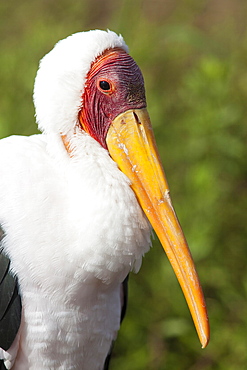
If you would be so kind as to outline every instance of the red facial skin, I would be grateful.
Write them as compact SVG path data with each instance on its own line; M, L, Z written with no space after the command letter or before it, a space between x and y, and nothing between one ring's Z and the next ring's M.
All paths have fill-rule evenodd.
M109 49L94 61L87 76L83 98L83 106L79 114L79 120L81 127L103 146L106 150L106 136L111 123L119 114L131 109L137 109L146 107L146 103L144 83L141 71L133 59L123 49Z

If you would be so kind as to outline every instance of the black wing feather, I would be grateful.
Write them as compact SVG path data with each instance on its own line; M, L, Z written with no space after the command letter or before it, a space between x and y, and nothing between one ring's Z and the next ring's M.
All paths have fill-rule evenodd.
M125 279L122 284L123 294L123 302L121 314L121 322L120 320L121 324L125 316L127 308L128 298L128 286L129 274Z
M0 360L0 370L7 370L4 364L4 361L2 360Z
M8 257L4 254L2 248L1 243L4 237L3 231L0 226L0 347L6 351L10 348L15 338L19 328L21 320L21 298L18 289L18 281L16 277L12 273L10 269L10 261ZM0 363L0 370L1 368L1 361Z

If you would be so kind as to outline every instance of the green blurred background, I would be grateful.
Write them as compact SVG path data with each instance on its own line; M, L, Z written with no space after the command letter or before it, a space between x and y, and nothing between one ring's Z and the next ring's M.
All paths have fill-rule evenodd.
M145 256L143 266L139 274L131 276L128 312L118 337L111 366L112 370L149 370L247 369L246 341L247 333L247 302L246 298L247 282L246 264L247 258L247 234L246 230L247 214L246 118L247 108L247 2L243 0L79 0L34 0L0 0L0 137L16 134L28 135L37 132L32 101L32 90L39 59L53 47L54 43L74 32L97 28L104 29L108 28L122 34L130 48L130 52L142 69L146 83L148 106L176 210L192 251L206 297L211 325L211 342L205 350L201 349L183 296L165 255L157 239L150 253Z

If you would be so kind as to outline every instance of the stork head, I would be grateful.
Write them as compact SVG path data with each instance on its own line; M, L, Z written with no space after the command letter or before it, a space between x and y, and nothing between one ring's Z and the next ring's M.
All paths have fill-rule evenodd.
M102 31L96 30L74 34L59 42L41 61L34 88L34 100L39 128L46 133L55 133L61 135L68 151L70 134L77 128L90 135L104 147L119 167L130 179L132 188L143 210L161 242L181 286L188 304L203 348L207 345L209 338L209 327L203 294L191 255L171 202L168 186L159 156L146 106L144 83L140 69L128 53L128 49L122 37L110 31Z

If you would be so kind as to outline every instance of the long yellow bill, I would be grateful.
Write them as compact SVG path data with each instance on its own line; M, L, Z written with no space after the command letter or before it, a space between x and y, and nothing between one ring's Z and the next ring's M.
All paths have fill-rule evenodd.
M183 291L193 319L203 349L208 344L209 338L209 326L206 307L203 294L195 267L186 241L172 205L169 193L169 189L159 156L156 145L148 113L146 109L137 109L135 110L129 110L121 114L114 119L108 131L106 142L110 154L121 170L131 181L131 186L144 212L149 220L159 239L165 251L172 266Z

